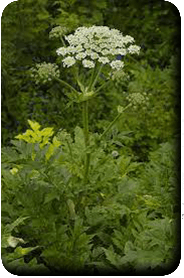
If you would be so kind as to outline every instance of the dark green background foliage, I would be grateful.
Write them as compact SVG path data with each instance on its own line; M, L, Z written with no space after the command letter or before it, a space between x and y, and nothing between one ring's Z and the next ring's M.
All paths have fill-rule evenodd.
M180 83L180 17L176 8L170 3L165 1L125 0L19 0L11 3L5 8L2 18L2 188L2 253L4 265L15 274L26 273L32 274L45 273L87 273L96 275L113 273L142 273L146 271L150 274L171 272L175 261L175 254L179 252L178 216L180 212L178 191L179 175L178 141L179 135ZM46 62L62 64L56 53L56 49L62 45L59 39L49 39L49 33L53 27L60 25L68 28L70 34L79 26L104 25L117 29L135 38L136 44L141 46L140 56L124 58L126 76L103 88L96 97L90 100L89 111L91 158L89 181L87 185L83 183L84 157L85 152L80 105L75 103L68 107L68 89L55 82L37 86L31 78L29 70L37 63ZM22 133L28 128L27 119L38 122L43 127L53 127L57 138L62 144L46 162L45 157L48 147L40 148L39 144L33 144L18 140L12 140L18 133ZM99 136L117 114L117 105L125 106L127 102L126 96L135 93L146 93L149 98L147 109L127 110L103 140L99 143ZM69 70L60 66L61 78L74 86L73 80ZM16 243L13 247L6 240L11 236ZM99 84L109 73L103 70ZM9 171L13 168L18 168L18 173L14 175ZM36 155L34 161L32 157L33 150ZM118 156L112 155L115 150Z

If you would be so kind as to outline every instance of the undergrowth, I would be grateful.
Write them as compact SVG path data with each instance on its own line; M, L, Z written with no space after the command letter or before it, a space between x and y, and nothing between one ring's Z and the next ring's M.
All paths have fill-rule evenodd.
M175 157L175 147L174 142L161 144L159 148L150 154L150 161L146 163L133 162L131 157L120 155L116 156L105 148L105 141L98 142L99 134L90 134L90 139L92 151L89 182L84 185L83 180L85 152L83 152L84 144L83 133L81 127L76 127L74 138L63 129L54 136L51 127L40 130L40 124L29 121L32 129L12 140L12 146L2 148L2 254L3 262L7 269L17 274L23 273L85 273L94 274L117 273L138 273L142 270L146 271L162 271L172 265L179 242L176 231L177 227L177 215L179 211L177 205L176 185L178 180Z

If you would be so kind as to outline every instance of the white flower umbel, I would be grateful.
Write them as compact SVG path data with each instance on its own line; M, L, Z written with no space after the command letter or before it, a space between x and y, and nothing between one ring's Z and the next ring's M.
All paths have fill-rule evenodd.
M99 57L98 61L103 64L106 64L110 62L108 58L106 57Z
M86 68L94 68L95 67L95 63L92 61L85 59L82 61L83 66Z
M59 55L66 56L64 55L68 54L68 49L66 47L62 47L56 50L57 55Z
M110 64L113 70L114 69L119 70L124 67L124 62L123 62L119 60L115 60L117 61L112 61Z
M69 32L68 28L60 26L57 26L55 27L50 31L49 36L50 39L55 38L60 38L64 35L67 34L68 30Z
M142 107L144 107L148 105L148 101L149 99L146 92L141 93L137 92L138 93L133 93L126 97L126 98L129 102L132 107L132 108L136 109L141 106Z
M75 64L76 60L75 61L74 57L69 56L64 59L63 60L63 66L65 67L69 67Z
M116 151L112 151L112 155L115 159L116 158L119 156L119 153Z
M36 67L31 69L32 75L32 76L35 80L36 84L41 83L46 83L50 81L55 77L59 78L60 74L58 66L55 64L54 64L43 62L44 63L36 64Z
M86 53L82 52L80 53L79 53L74 57L78 60L81 60L85 58L87 55Z
M116 60L116 56L118 55L135 54L139 54L140 47L134 44L134 38L128 35L124 36L120 31L115 29L111 29L106 26L94 26L90 27L80 27L72 34L65 36L65 40L68 42L69 46L60 48L56 51L58 55L65 56L63 60L63 65L69 67L75 64L76 60L81 63L86 68L91 68L95 66L94 62L91 60L98 59L98 63L105 64L109 64L112 69L120 70L124 65L123 61Z
M134 53L139 54L140 50L140 47L136 45L130 45L128 48L128 52L131 54L136 54Z

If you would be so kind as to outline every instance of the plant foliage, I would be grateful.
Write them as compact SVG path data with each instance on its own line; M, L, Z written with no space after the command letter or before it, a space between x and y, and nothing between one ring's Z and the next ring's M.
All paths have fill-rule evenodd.
M2 236L3 260L5 267L14 273L50 273L103 273L124 273L128 271L132 272L164 270L173 262L174 253L178 245L176 230L177 209L176 202L178 197L175 193L175 187L178 176L175 167L175 158L173 150L173 144L167 143L161 145L159 149L150 154L150 162L145 164L132 162L130 157L122 155L114 157L111 153L107 154L102 142L99 146L95 140L99 134L91 135L90 139L93 143L91 167L90 176L88 185L83 183L84 167L84 140L82 130L76 126L74 138L63 129L54 136L52 127L40 130L40 125L36 122L29 121L33 130L28 130L22 135L18 135L14 141L12 147L2 148ZM48 151L53 141L52 137L60 143L48 155Z

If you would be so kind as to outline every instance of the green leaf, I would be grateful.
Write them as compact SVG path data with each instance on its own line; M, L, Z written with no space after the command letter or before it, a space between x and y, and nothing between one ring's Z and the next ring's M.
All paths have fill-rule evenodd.
M38 131L40 128L41 127L40 124L35 121L28 120L28 122L31 127L34 131Z
M112 245L107 249L103 248L104 251L107 259L112 265L116 266L118 262L117 257L118 257L116 253L115 253L113 248Z
M7 240L8 244L8 246L10 246L14 248L19 244L17 243L26 243L22 238L12 237L14 236L9 236Z
M12 162L16 161L20 159L20 157L16 150L15 150L10 147L3 147L1 150L1 161L4 162Z
M46 204L54 200L55 199L59 201L60 199L60 198L57 191L52 192L48 193L45 195L44 201L44 204Z
M17 259L10 262L7 261L6 258L3 258L3 263L6 269L12 273L18 275L46 275L50 273L49 269L43 264L38 264L36 258L33 258L29 263L25 263L23 258Z
M75 211L75 207L74 203L70 198L69 200L68 198L67 203L68 206L71 219L75 219L76 216Z
M47 137L51 137L54 133L53 128L45 128L40 131L40 132L42 136Z
M103 248L104 252L105 252L106 258L110 263L113 266L117 269L122 270L123 267L122 262L122 256L121 256L116 253L115 252L112 246L111 246L107 249Z
M127 241L124 248L124 253L126 254L130 251L135 250L135 247L131 241Z
M30 247L24 248L20 246L16 248L14 252L15 254L23 256L26 255L32 251L38 248L39 246L34 247Z
M10 232L16 227L22 223L27 219L30 217L28 216L26 217L20 217L13 222L13 223L9 224L8 223L5 227L5 232Z

